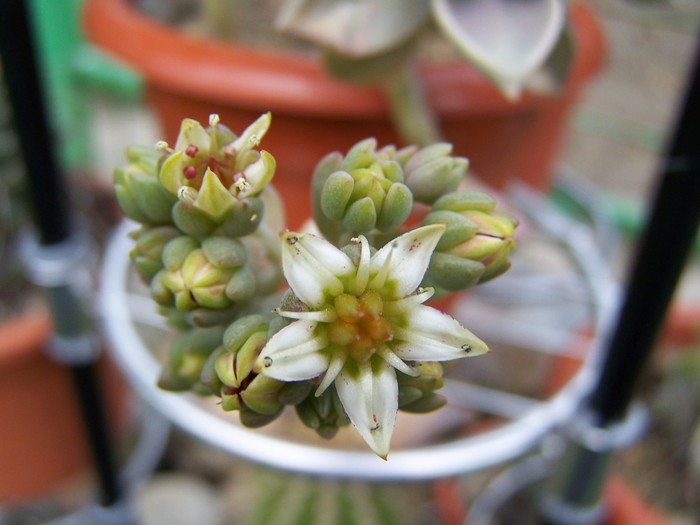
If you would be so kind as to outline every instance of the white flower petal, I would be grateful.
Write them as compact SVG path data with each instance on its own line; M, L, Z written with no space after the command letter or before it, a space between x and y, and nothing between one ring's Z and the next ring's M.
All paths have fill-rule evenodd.
M377 354L394 368L407 375L416 377L421 374L407 364L401 359L386 345L382 345L377 348Z
M434 292L434 288L419 288L415 293L394 301L384 301L383 311L384 315L389 316L398 315L425 302L433 296Z
M330 323L338 319L336 311L332 308L326 308L326 309L315 311L295 311L277 310L277 313L283 317L294 319L299 319L307 321L314 321L326 323Z
M315 393L315 397L322 395L325 390L333 383L345 364L348 356L346 352L340 351L334 351L328 368L324 376Z
M380 249L371 259L371 274L377 276L386 271L385 265L388 265L388 274L385 281L376 278L370 282L370 288L382 290L384 297L388 299L400 299L414 292L420 284L427 269L433 252L446 227L441 224L433 224L410 231L398 237Z
M404 314L403 319L405 323L403 326L394 326L394 339L389 346L397 356L404 360L429 361L444 361L463 357L479 355L489 352L487 345L452 317L433 308L423 305L419 305Z
M349 360L336 379L335 384L339 398L352 423L365 441L379 457L386 459L389 451L391 438L398 408L398 386L394 368L383 360L374 358L364 363L357 363L353 360Z
M327 297L334 297L344 292L345 288L340 278L349 276L357 270L350 258L341 251L325 240L310 234L286 232L281 235L282 262L284 274L291 289L300 300L312 309L320 308L326 301Z
M296 381L310 379L318 376L328 368L329 358L327 354L321 352L327 345L326 332L316 333L317 323L308 321L296 321L276 333L266 344L256 362L256 367L263 375L284 381Z
M370 273L370 263L371 257L369 244L367 240L363 235L353 241L360 243L360 259L355 278L352 285L351 293L358 296L365 292L368 284Z

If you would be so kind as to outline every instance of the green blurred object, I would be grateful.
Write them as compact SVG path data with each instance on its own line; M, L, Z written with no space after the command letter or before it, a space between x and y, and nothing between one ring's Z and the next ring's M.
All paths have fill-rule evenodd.
M83 87L95 87L112 95L135 101L140 99L143 84L137 74L103 56L86 44L81 26L82 0L30 0L29 5L39 51L39 61L48 98L47 103L50 113L50 120L54 123L59 159L62 165L68 168L83 167L88 163L90 155L89 106L84 103Z
M561 210L576 220L586 222L595 222L602 219L619 233L627 238L634 239L640 234L647 219L645 204L610 193L601 192L595 196L595 203L590 197L586 198L564 185L555 184L549 194L550 200ZM696 238L692 253L693 257L700 258L700 233Z

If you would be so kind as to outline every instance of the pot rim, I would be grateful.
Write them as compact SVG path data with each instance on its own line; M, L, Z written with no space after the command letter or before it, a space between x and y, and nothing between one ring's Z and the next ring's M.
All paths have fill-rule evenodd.
M215 41L192 35L153 20L138 12L130 0L87 0L84 12L84 24L87 36L95 44L132 67L144 77L150 88L170 90L185 96L193 95L211 100L212 105L235 102L246 107L275 111L301 112L311 115L328 115L355 119L380 118L388 115L388 107L381 88L351 85L333 79L326 75L320 62L311 55L286 50L279 52ZM468 113L487 114L531 110L537 106L574 95L584 81L600 68L603 61L604 47L601 29L592 12L580 4L569 8L577 52L562 97L528 93L517 103L508 102L488 81L463 62L422 66L425 89L439 114L448 117Z

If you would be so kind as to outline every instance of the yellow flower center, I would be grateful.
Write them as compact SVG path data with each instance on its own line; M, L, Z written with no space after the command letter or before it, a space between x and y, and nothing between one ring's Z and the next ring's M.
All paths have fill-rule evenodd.
M382 316L383 302L377 291L370 290L358 297L348 294L341 294L334 298L334 305L338 319L328 325L328 336L331 343L337 346L346 348L352 358L359 362L365 362L377 351L378 346L393 339L393 329L391 323Z

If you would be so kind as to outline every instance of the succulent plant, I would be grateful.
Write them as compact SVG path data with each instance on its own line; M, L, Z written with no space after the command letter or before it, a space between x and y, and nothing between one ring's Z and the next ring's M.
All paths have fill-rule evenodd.
M572 55L572 43L567 31L566 0L363 0L352 2L341 0L287 0L278 14L276 26L285 33L308 41L319 47L328 71L344 81L376 84L384 87L388 95L396 125L406 142L427 145L441 139L435 117L425 101L412 67L412 60L419 54L421 39L427 34L439 34L452 44L457 53L483 74L508 98L517 99L532 76L544 67L555 84L560 85L566 76Z
M388 456L397 410L424 413L441 407L446 400L436 392L442 387L442 362L487 353L487 345L452 317L424 304L434 293L459 290L497 276L508 268L516 221L498 209L495 200L482 192L457 191L469 165L465 158L452 156L452 146L445 143L409 147L379 146L373 138L358 142L344 155L336 151L318 162L311 188L315 222L323 236L285 230L279 197L269 185L276 163L269 153L255 149L270 125L270 114L263 115L238 136L213 117L208 128L186 119L174 148L160 144L156 150L128 149L127 167L115 173L115 184L124 213L142 225L130 235L135 243L129 256L170 325L178 332L159 380L161 388L218 396L222 410L237 412L243 425L256 428L275 420L287 406L293 406L301 421L326 439L351 423L372 450L383 459ZM416 202L429 210L420 227L408 221Z

